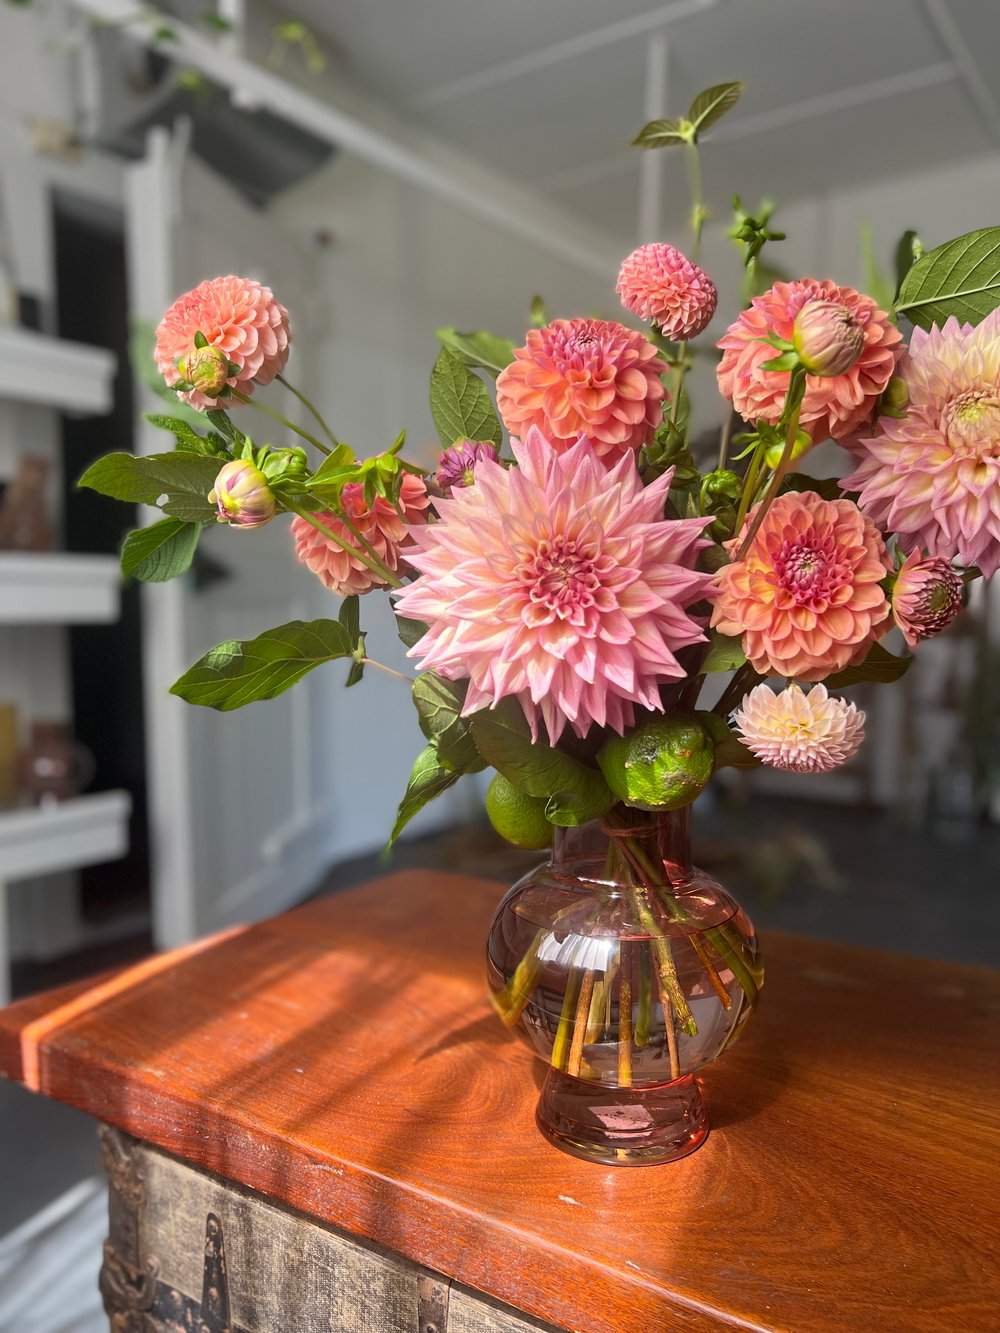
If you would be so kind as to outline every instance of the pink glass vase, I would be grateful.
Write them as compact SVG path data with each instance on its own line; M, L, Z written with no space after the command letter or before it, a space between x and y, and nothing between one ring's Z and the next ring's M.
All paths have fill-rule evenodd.
M617 806L606 819L577 829L557 830L552 859L520 880L501 902L490 929L487 950L489 983L497 1013L549 1067L536 1112L541 1132L559 1148L587 1159L615 1165L646 1165L678 1159L698 1148L708 1134L707 1114L695 1072L719 1056L735 1040L756 1004L763 977L754 929L745 913L716 881L690 864L690 807L657 815Z

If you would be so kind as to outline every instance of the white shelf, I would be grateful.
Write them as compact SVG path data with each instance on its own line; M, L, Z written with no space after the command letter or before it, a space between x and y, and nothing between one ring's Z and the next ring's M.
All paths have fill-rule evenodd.
M118 619L121 576L118 560L114 556L52 553L0 552L0 624L58 624L109 623Z
M118 359L111 351L55 338L17 327L0 327L0 397L44 405L80 414L104 414L110 410L112 403L112 381Z
M76 797L50 807L37 807L0 812L0 881L11 882L21 878L43 875L117 859L128 850L128 821L131 810L131 798L126 791L115 790Z

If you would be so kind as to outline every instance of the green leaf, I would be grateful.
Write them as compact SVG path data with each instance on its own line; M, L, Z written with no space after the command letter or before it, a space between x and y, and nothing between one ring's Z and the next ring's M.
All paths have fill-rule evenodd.
M337 620L343 627L349 639L354 645L352 655L353 661L346 682L348 688L360 682L364 674L366 651L366 636L360 629L359 595L355 594L343 599Z
M154 413L145 413L145 419L155 427L171 433L175 438L179 447L209 456L219 454L221 442L218 435L213 432L208 436L201 435L184 419L179 417Z
M413 647L428 631L428 626L422 622L402 616L396 613L396 626L399 639L408 649Z
M528 724L517 701L507 698L494 708L475 713L470 720L473 738L482 757L516 786L529 795L546 799L546 816L552 823L562 826L577 826L604 814L614 802L614 797L599 771L542 742L532 742Z
M404 796L399 806L396 819L388 843L391 847L410 820L428 803L453 785L461 775L443 766L433 744L429 744L418 756L414 764Z
M441 442L447 447L460 439L491 441L499 446L502 441L502 430L485 385L469 368L446 348L442 348L431 374L430 408Z
M694 137L717 122L735 106L744 92L744 83L740 81L731 81L712 86L699 93L693 101L688 112L688 118L694 127Z
M232 445L242 448L246 437L232 422L228 414L224 409L217 408L209 410L204 414L215 429Z
M121 566L123 573L144 582L165 582L182 574L191 566L201 531L201 524L184 522L176 518L167 518L149 526L133 530L126 537L121 550Z
M223 33L227 33L231 31L232 25L230 21L221 15L213 11L205 11L199 17L199 21L206 27L217 32Z
M809 491L817 494L826 500L836 500L844 498L840 482L837 478L828 478L816 479L802 473L789 473L783 480L779 493L783 494L790 491L799 492Z
M905 315L914 324L926 330L933 324L942 325L948 317L954 316L962 323L978 324L1000 304L1000 227L992 227L965 234L927 253L912 265L902 282L896 306L897 313Z
M514 360L514 345L511 340L502 338L485 331L462 333L453 328L445 327L437 330L437 336L443 345L464 365L484 368L495 377ZM534 317L534 302L531 310Z
M316 666L338 659L352 657L356 646L340 621L317 620L311 622L293 621L268 631L250 641L229 640L211 649L173 685L171 692L191 703L215 708L220 711L230 711L255 701L273 698L287 690Z
M450 682L431 670L420 675L414 683L412 691L421 729L426 738L435 744L438 756L443 766L457 773L482 771L485 765L472 737L469 719L461 716L467 691L467 681Z
M710 642L709 650L699 669L703 673L722 672L736 670L745 663L746 659L740 639L728 637L713 629L709 632Z
M760 760L739 739L724 720L715 713L696 709L695 716L712 739L714 747L714 757L713 772L723 767L752 768L760 766Z
M653 149L693 142L694 127L687 120L674 118L649 121L632 141L632 146L647 149Z
M549 321L544 300L538 293L532 297L530 308L530 316L531 322L534 327L544 327Z
M185 452L139 456L126 453L114 453L97 460L81 477L78 484L126 502L156 505L166 496L161 506L164 512L188 522L207 522L215 518L215 511L207 497L214 484L219 468L219 460Z
M901 678L909 668L913 659L909 657L897 657L877 643L872 645L866 658L861 664L848 667L842 671L825 679L823 683L830 689L845 688L852 685L868 682L883 683L891 683Z

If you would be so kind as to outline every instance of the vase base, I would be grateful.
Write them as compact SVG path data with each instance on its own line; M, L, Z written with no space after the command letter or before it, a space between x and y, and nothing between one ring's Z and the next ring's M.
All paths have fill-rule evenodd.
M647 1166L678 1160L695 1151L707 1138L710 1125L699 1085L691 1075L660 1087L625 1089L591 1083L549 1068L535 1115L539 1130L553 1145L570 1154L589 1161L618 1166Z

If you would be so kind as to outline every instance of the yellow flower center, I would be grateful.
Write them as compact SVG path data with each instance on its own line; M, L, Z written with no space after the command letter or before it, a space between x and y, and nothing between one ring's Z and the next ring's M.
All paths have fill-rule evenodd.
M984 389L965 392L949 402L945 408L942 423L949 446L959 455L979 457L1000 457L1000 398Z

